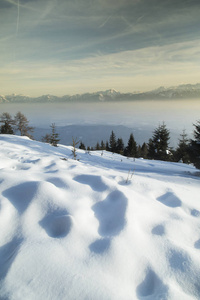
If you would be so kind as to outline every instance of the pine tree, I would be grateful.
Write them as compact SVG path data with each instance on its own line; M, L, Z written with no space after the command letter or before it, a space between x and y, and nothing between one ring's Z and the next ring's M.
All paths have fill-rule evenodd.
M107 140L106 143L106 151L110 151L109 144Z
M4 125L1 126L0 133L3 134L14 134L14 132L12 127L6 120L4 124Z
M165 124L163 121L163 124L158 126L159 127L155 129L153 133L152 143L154 143L151 146L152 158L160 160L168 160L170 159L169 152L169 145L170 133L168 129L167 129Z
M190 152L190 156L191 160L196 168L200 169L200 120L196 122L198 123L197 124L193 124L195 128L194 131L194 136L195 140L191 140Z
M137 147L137 157L141 157L141 146L139 144Z
M155 148L152 138L150 138L148 144L148 151L147 158L150 159L154 159L155 155Z
M21 136L28 136L30 138L34 138L30 135L29 131L31 132L33 131L33 127L28 126L29 122L25 116L26 115L24 115L20 112L19 112L15 115L14 120L14 122L16 127L16 131L17 130L20 132Z
M51 126L50 125L52 131L50 137L50 144L53 146L57 147L57 145L60 140L58 137L59 136L57 132L56 133L56 128L55 123L52 123Z
M72 136L72 154L75 161L77 158L77 153L76 146L78 145L79 141L78 142L76 138L75 140Z
M83 144L81 140L79 147L79 149L86 150L86 146L85 148L84 142Z
M142 156L145 160L148 156L148 148L146 143L143 143L142 147L141 148L141 158Z
M137 145L133 135L133 133L131 133L130 136L127 147L126 147L124 152L125 156L132 157L137 157Z
M189 149L189 140L187 138L187 134L186 134L184 129L182 134L180 134L180 136L179 143L177 148L174 154L175 160L177 161L181 161L181 159L183 163L188 163L190 162Z
M15 122L14 121L12 118L12 117L9 113L5 112L1 114L0 118L0 122L5 124L6 123L11 126L14 125Z
M106 146L103 140L101 142L101 148L100 146L101 150L106 150Z
M200 142L200 119L199 121L198 119L197 124L193 124L194 128L195 127L194 131L194 135L196 142Z
M47 133L46 135L42 137L42 142L47 143L51 143L51 135Z
M101 150L101 148L99 144L99 143L98 141L95 147L95 150Z
M122 155L124 151L124 143L122 138L118 138L116 145L116 153L118 153Z
M110 151L114 153L115 151L116 153L116 137L113 131L112 130L110 137L109 143L109 147Z
M3 134L14 134L14 130L13 126L14 124L14 120L13 120L11 115L9 113L5 112L1 114L0 118L0 122L5 124L2 124L0 131Z

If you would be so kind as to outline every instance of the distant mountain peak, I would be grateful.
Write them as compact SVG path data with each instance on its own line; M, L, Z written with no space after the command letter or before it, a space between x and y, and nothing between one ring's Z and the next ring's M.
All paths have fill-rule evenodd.
M108 94L118 94L119 92L114 89L111 89L104 91Z
M110 96L114 96L120 94L120 92L119 92L114 89L110 89L103 91L99 91L98 93L103 95Z

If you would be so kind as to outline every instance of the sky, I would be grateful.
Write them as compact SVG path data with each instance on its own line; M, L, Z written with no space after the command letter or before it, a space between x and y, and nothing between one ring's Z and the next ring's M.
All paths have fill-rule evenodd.
M100 91L112 88L122 92L146 91L163 86L167 87L187 83L194 84L200 82L200 0L195 0L0 0L0 94L24 94L32 96L47 94L61 95Z

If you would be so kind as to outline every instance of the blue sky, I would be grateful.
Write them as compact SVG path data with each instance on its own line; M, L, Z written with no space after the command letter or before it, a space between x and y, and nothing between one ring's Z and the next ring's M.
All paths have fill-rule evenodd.
M102 90L113 88L122 92L144 91L153 89L162 86L171 86L186 83L196 83L200 81L200 0L195 0L0 0L0 77L1 87L0 94L20 93L35 96L48 93L57 95L72 94Z

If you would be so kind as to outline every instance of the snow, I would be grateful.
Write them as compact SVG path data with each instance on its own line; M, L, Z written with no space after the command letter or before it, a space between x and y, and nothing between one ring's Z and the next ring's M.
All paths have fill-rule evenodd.
M0 135L0 230L0 299L22 300L59 299L76 300L81 299L94 300L156 300L175 300L180 299L185 300L200 299L200 178L196 169L185 164L127 158L111 153L98 151L87 153L82 150L77 150L79 160L73 160L70 146L53 147L43 143L32 141L25 137Z

